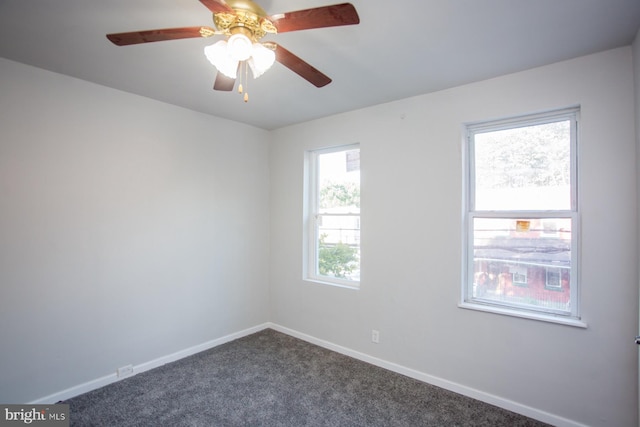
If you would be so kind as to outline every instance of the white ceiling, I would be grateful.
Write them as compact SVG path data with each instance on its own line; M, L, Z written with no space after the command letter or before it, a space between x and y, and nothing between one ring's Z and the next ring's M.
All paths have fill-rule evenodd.
M111 44L105 37L106 33L189 26L213 26L211 12L197 0L0 0L0 56L13 60L220 117L270 129L485 79L592 53L631 44L640 26L640 0L398 0L392 1L352 0L362 21L359 25L299 31L264 37L277 42L332 78L334 82L322 88L316 88L279 63L258 79L248 82L250 101L245 104L236 92L219 92L212 89L216 71L203 55L203 49L212 39L187 39L120 47ZM269 15L338 3L342 0L257 0Z

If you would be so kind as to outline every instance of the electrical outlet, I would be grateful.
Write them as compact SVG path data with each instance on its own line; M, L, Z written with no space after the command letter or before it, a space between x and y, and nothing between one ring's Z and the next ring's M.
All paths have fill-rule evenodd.
M117 377L121 378L126 377L133 375L133 367L132 365L128 365L117 369Z
M377 330L372 330L372 333L371 338L373 343L379 343L379 331Z

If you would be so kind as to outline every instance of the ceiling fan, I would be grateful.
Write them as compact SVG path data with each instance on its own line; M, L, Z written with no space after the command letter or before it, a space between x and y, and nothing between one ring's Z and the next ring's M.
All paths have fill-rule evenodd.
M284 13L269 16L259 5L250 0L198 0L213 13L214 28L206 26L173 28L108 34L107 38L116 45L120 46L187 38L210 37L221 34L226 38L205 48L205 54L209 60L218 70L214 85L214 90L231 91L234 87L238 74L247 76L247 64L256 78L262 74L276 61L293 71L317 87L323 87L331 82L330 78L297 56L276 43L268 41L259 42L266 35L309 29L359 24L359 17L353 5L349 3L345 3ZM238 91L242 93L242 80ZM245 92L245 102L249 99Z

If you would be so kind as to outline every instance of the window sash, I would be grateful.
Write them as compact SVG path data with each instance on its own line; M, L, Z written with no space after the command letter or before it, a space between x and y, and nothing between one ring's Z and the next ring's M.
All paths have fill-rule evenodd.
M570 185L571 211L577 211L577 187L576 183L577 175L577 136L578 132L577 125L579 109L576 107L566 109L556 112L543 113L529 116L525 118L511 118L492 122L471 124L467 125L466 141L467 159L465 169L467 173L467 202L469 212L476 211L476 191L475 174L476 170L475 159L475 144L474 146L475 135L483 133L548 124L568 120L570 123L570 177L571 181ZM518 210L511 210L511 212L518 212Z
M580 311L579 285L578 253L576 249L578 245L579 215L574 212L559 211L543 212L529 211L531 212L518 212L515 216L510 212L487 212L469 213L467 225L466 262L464 270L465 281L463 287L463 302L468 303L474 303L484 305L505 307L530 312L563 316L578 319ZM570 279L569 298L570 304L568 308L563 310L541 307L536 307L526 304L518 304L517 302L501 301L474 296L473 291L476 256L475 258L475 244L474 225L475 219L489 218L511 220L542 220L546 218L567 219L571 220L571 251L569 271ZM509 260L501 260L506 264Z

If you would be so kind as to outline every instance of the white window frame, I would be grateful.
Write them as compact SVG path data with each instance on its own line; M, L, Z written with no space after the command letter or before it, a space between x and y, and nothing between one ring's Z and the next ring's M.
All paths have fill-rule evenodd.
M578 140L579 106L541 113L525 115L502 120L468 123L464 125L463 158L464 181L463 220L463 242L462 295L459 307L469 309L583 327L588 326L581 320L580 301L579 256L579 237L580 233L578 195ZM570 218L572 223L571 242L571 264L570 271L571 279L570 298L571 304L567 312L560 312L549 309L532 309L528 307L520 307L514 304L495 302L473 296L474 257L473 238L473 226L475 218L535 219ZM480 211L475 209L475 173L474 138L475 134L551 123L568 119L571 124L570 156L571 192L571 209L563 210L484 210Z
M320 216L319 211L319 193L318 176L319 170L318 159L320 155L338 152L354 150L360 150L360 143L354 143L354 144L342 145L311 150L305 153L305 195L304 224L303 277L304 280L347 288L354 289L360 289L360 280L348 280L340 278L321 275L317 272L319 249L318 243L320 238L318 230L318 223ZM360 227L360 214L358 214L358 224ZM344 215L353 216L356 214L352 213Z

